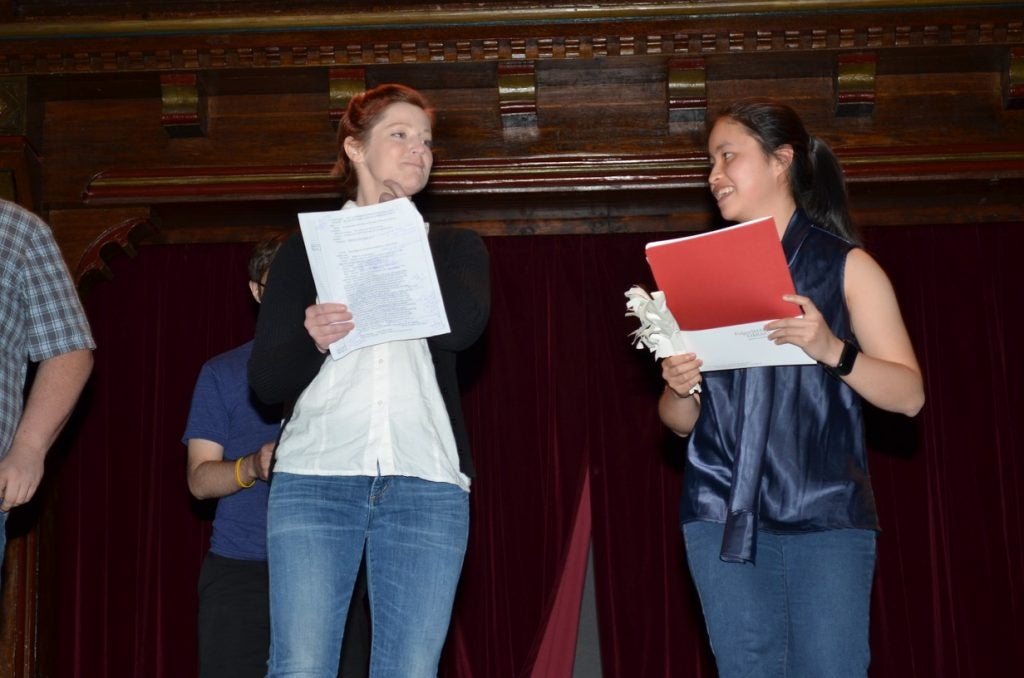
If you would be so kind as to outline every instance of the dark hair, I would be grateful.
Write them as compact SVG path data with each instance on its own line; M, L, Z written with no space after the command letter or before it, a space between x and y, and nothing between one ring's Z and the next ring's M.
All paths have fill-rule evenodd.
M350 196L355 195L358 179L344 148L344 140L350 136L361 142L365 143L370 132L390 104L404 102L423 109L433 125L434 119L434 110L424 95L409 87L399 84L383 84L354 96L348 105L338 127L337 138L337 159L330 176L339 177L346 194Z
M265 238L256 244L250 256L248 263L248 271L250 280L257 283L261 283L264 277L269 270L272 262L287 236L287 233L279 233Z
M816 224L856 244L860 242L849 216L847 192L842 170L836 157L826 142L808 133L798 114L790 106L766 99L745 99L730 104L717 113L708 128L712 128L719 119L726 118L743 125L758 142L765 153L772 157L781 146L789 145L793 150L793 159L788 171L789 186L795 202Z

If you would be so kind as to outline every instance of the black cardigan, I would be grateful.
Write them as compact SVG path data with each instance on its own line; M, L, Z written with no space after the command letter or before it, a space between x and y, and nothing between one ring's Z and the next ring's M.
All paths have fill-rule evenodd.
M254 346L248 369L250 386L261 400L269 404L283 403L290 407L318 373L326 355L320 352L304 327L305 309L315 303L317 293L300 232L288 239L281 247L271 267L258 319ZM454 228L431 228L429 241L451 332L428 339L440 391L450 418L462 472L472 478L475 474L469 448L469 440L462 411L456 367L456 354L468 348L481 336L489 317L490 305L489 265L487 251L479 235L473 231Z

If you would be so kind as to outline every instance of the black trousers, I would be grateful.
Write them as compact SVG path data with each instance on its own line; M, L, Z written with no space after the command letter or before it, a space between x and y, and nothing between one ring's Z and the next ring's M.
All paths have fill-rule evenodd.
M269 621L268 571L266 562L232 559L208 552L203 563L199 580L199 607L198 624L199 678L262 678L266 675L270 636ZM365 570L361 567L356 583L347 620L338 678L367 678L369 671L371 625L366 588Z
M270 635L269 626L268 564L264 561L252 561L226 558L208 551L203 563L199 580L199 604L198 629L200 678L261 678L266 675Z

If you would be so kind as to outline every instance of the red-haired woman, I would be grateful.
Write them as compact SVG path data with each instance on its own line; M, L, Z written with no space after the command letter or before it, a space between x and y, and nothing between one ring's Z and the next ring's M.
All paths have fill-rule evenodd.
M268 676L335 676L348 604L364 550L372 623L371 676L400 678L434 677L446 634L468 535L468 492L473 471L456 379L456 355L479 338L489 315L489 276L486 250L475 232L457 229L432 229L429 238L451 332L427 339L389 342L356 350L337 360L325 359L330 344L348 335L359 318L343 304L316 303L316 290L300 235L283 245L268 279L250 367L250 385L264 401L294 403L276 450L268 510L268 554L271 596L271 650ZM340 125L337 169L352 198L345 207L372 205L383 200L413 196L425 187L432 165L432 109L422 94L401 85L382 85L353 98Z

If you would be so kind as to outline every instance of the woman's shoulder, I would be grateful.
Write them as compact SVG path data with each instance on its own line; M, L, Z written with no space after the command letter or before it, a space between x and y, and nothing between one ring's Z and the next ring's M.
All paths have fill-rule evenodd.
M432 225L428 237L432 244L437 245L441 244L450 246L482 244L482 239L478 233L474 230L462 227L450 226L442 226L436 227Z
M476 262L484 266L488 256L486 247L481 237L476 231L466 228L445 226L440 228L431 228L429 235L431 248L436 258L447 261Z
M845 276L848 283L853 284L859 287L865 285L876 286L880 285L887 289L891 289L891 284L887 275L881 266L867 251L860 247L852 246L846 258Z
M277 272L279 278L284 271L288 271L290 276L300 272L309 271L309 263L303 238L301 232L297 231L286 239L279 249L271 265L271 278Z

